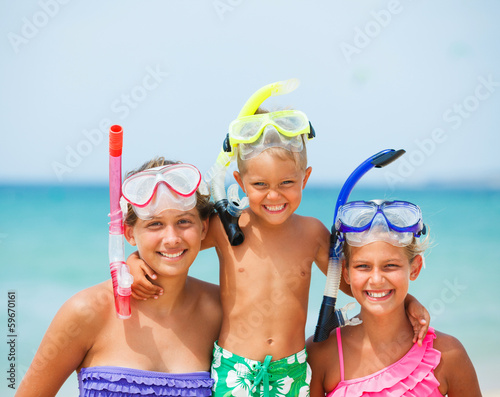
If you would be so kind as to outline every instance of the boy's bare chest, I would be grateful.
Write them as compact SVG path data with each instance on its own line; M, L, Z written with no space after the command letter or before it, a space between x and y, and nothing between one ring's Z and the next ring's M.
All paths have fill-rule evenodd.
M244 273L248 275L273 277L287 273L305 274L310 273L312 264L314 259L314 254L312 249L297 241L289 242L280 242L280 244L271 244L268 242L255 240L253 241L248 241L248 245L233 249L233 255L229 256L227 266L233 269L238 273Z

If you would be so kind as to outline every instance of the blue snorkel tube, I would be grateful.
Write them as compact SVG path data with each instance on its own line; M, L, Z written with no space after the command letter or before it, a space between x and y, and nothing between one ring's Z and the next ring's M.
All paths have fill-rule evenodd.
M352 190L357 183L367 172L373 168L382 168L396 160L406 152L403 150L386 149L370 157L361 164L353 171L344 184L338 196L335 209L330 241L329 259L326 284L325 288L324 295L314 336L314 342L320 342L326 340L333 329L347 325L354 325L360 323L358 319L349 320L346 313L355 303L348 303L344 308L335 310L335 306L342 275L342 265L340 260L342 253L343 242L339 240L335 226L336 216L340 207L346 203Z

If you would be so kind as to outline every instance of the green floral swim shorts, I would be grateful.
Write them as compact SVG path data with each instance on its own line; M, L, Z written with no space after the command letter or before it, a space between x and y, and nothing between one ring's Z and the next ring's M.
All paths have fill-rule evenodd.
M282 397L286 396L301 397L308 397L311 377L311 370L306 360L307 356L305 349L288 357L275 361L269 356L262 362L248 359L234 354L222 348L214 343L213 358L211 369L211 375L215 382L213 389L213 396L218 397Z

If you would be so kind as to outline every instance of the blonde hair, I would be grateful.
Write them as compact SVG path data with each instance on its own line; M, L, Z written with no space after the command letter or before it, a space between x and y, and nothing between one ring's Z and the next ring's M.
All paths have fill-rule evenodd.
M210 195L203 195L197 190L196 192L197 202L195 207L198 211L201 220L206 220L213 212L214 208L213 203L210 202ZM163 157L156 157L146 162L141 166L134 170L129 172L125 175L125 179L133 175L151 168L175 164L183 164L179 161L168 160ZM124 222L130 226L134 226L138 218L130 204L127 204L127 213Z
M423 254L429 245L429 238L428 233L425 238L419 237L420 238L413 237L411 242L408 246L401 247L404 251L405 255L408 259L411 264L415 257L419 255ZM345 260L345 266L348 267L351 255L351 246L345 240L343 247L343 253Z

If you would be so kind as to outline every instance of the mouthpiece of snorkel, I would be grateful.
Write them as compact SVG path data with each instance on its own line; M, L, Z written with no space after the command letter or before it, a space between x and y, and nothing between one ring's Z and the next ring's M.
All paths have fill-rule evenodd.
M329 260L325 290L313 341L318 342L326 340L335 328L347 325L356 325L362 322L358 319L348 319L347 315L347 311L355 305L351 302L341 309L335 309L336 302L342 274L342 265L341 261L343 242L338 239L337 231L335 229L336 218L339 207L346 203L352 190L357 183L367 172L373 168L382 168L396 160L406 152L403 150L399 150L387 149L376 154L367 159L355 169L345 182L338 196L335 209L330 243Z
M228 199L223 199L215 202L215 208L217 212L225 230L229 241L232 246L236 246L241 244L244 240L244 235L239 226L238 221L241 214L232 215L228 207Z
M236 150L236 145L233 147L230 142L228 135L224 141L222 149L215 163L205 176L205 180L211 187L211 191L212 197L215 203L215 208L226 232L229 242L234 246L242 244L244 240L244 235L239 226L238 221L242 211L249 201L244 199L240 200L237 193L231 197L225 193L225 178L230 162L235 159ZM300 82L298 79L288 79L290 80L276 82L265 86L256 91L247 101L239 113L238 118L254 115L257 110L264 101L270 97L286 94L292 92L299 86ZM237 192L237 184L235 188L230 187L233 192Z

